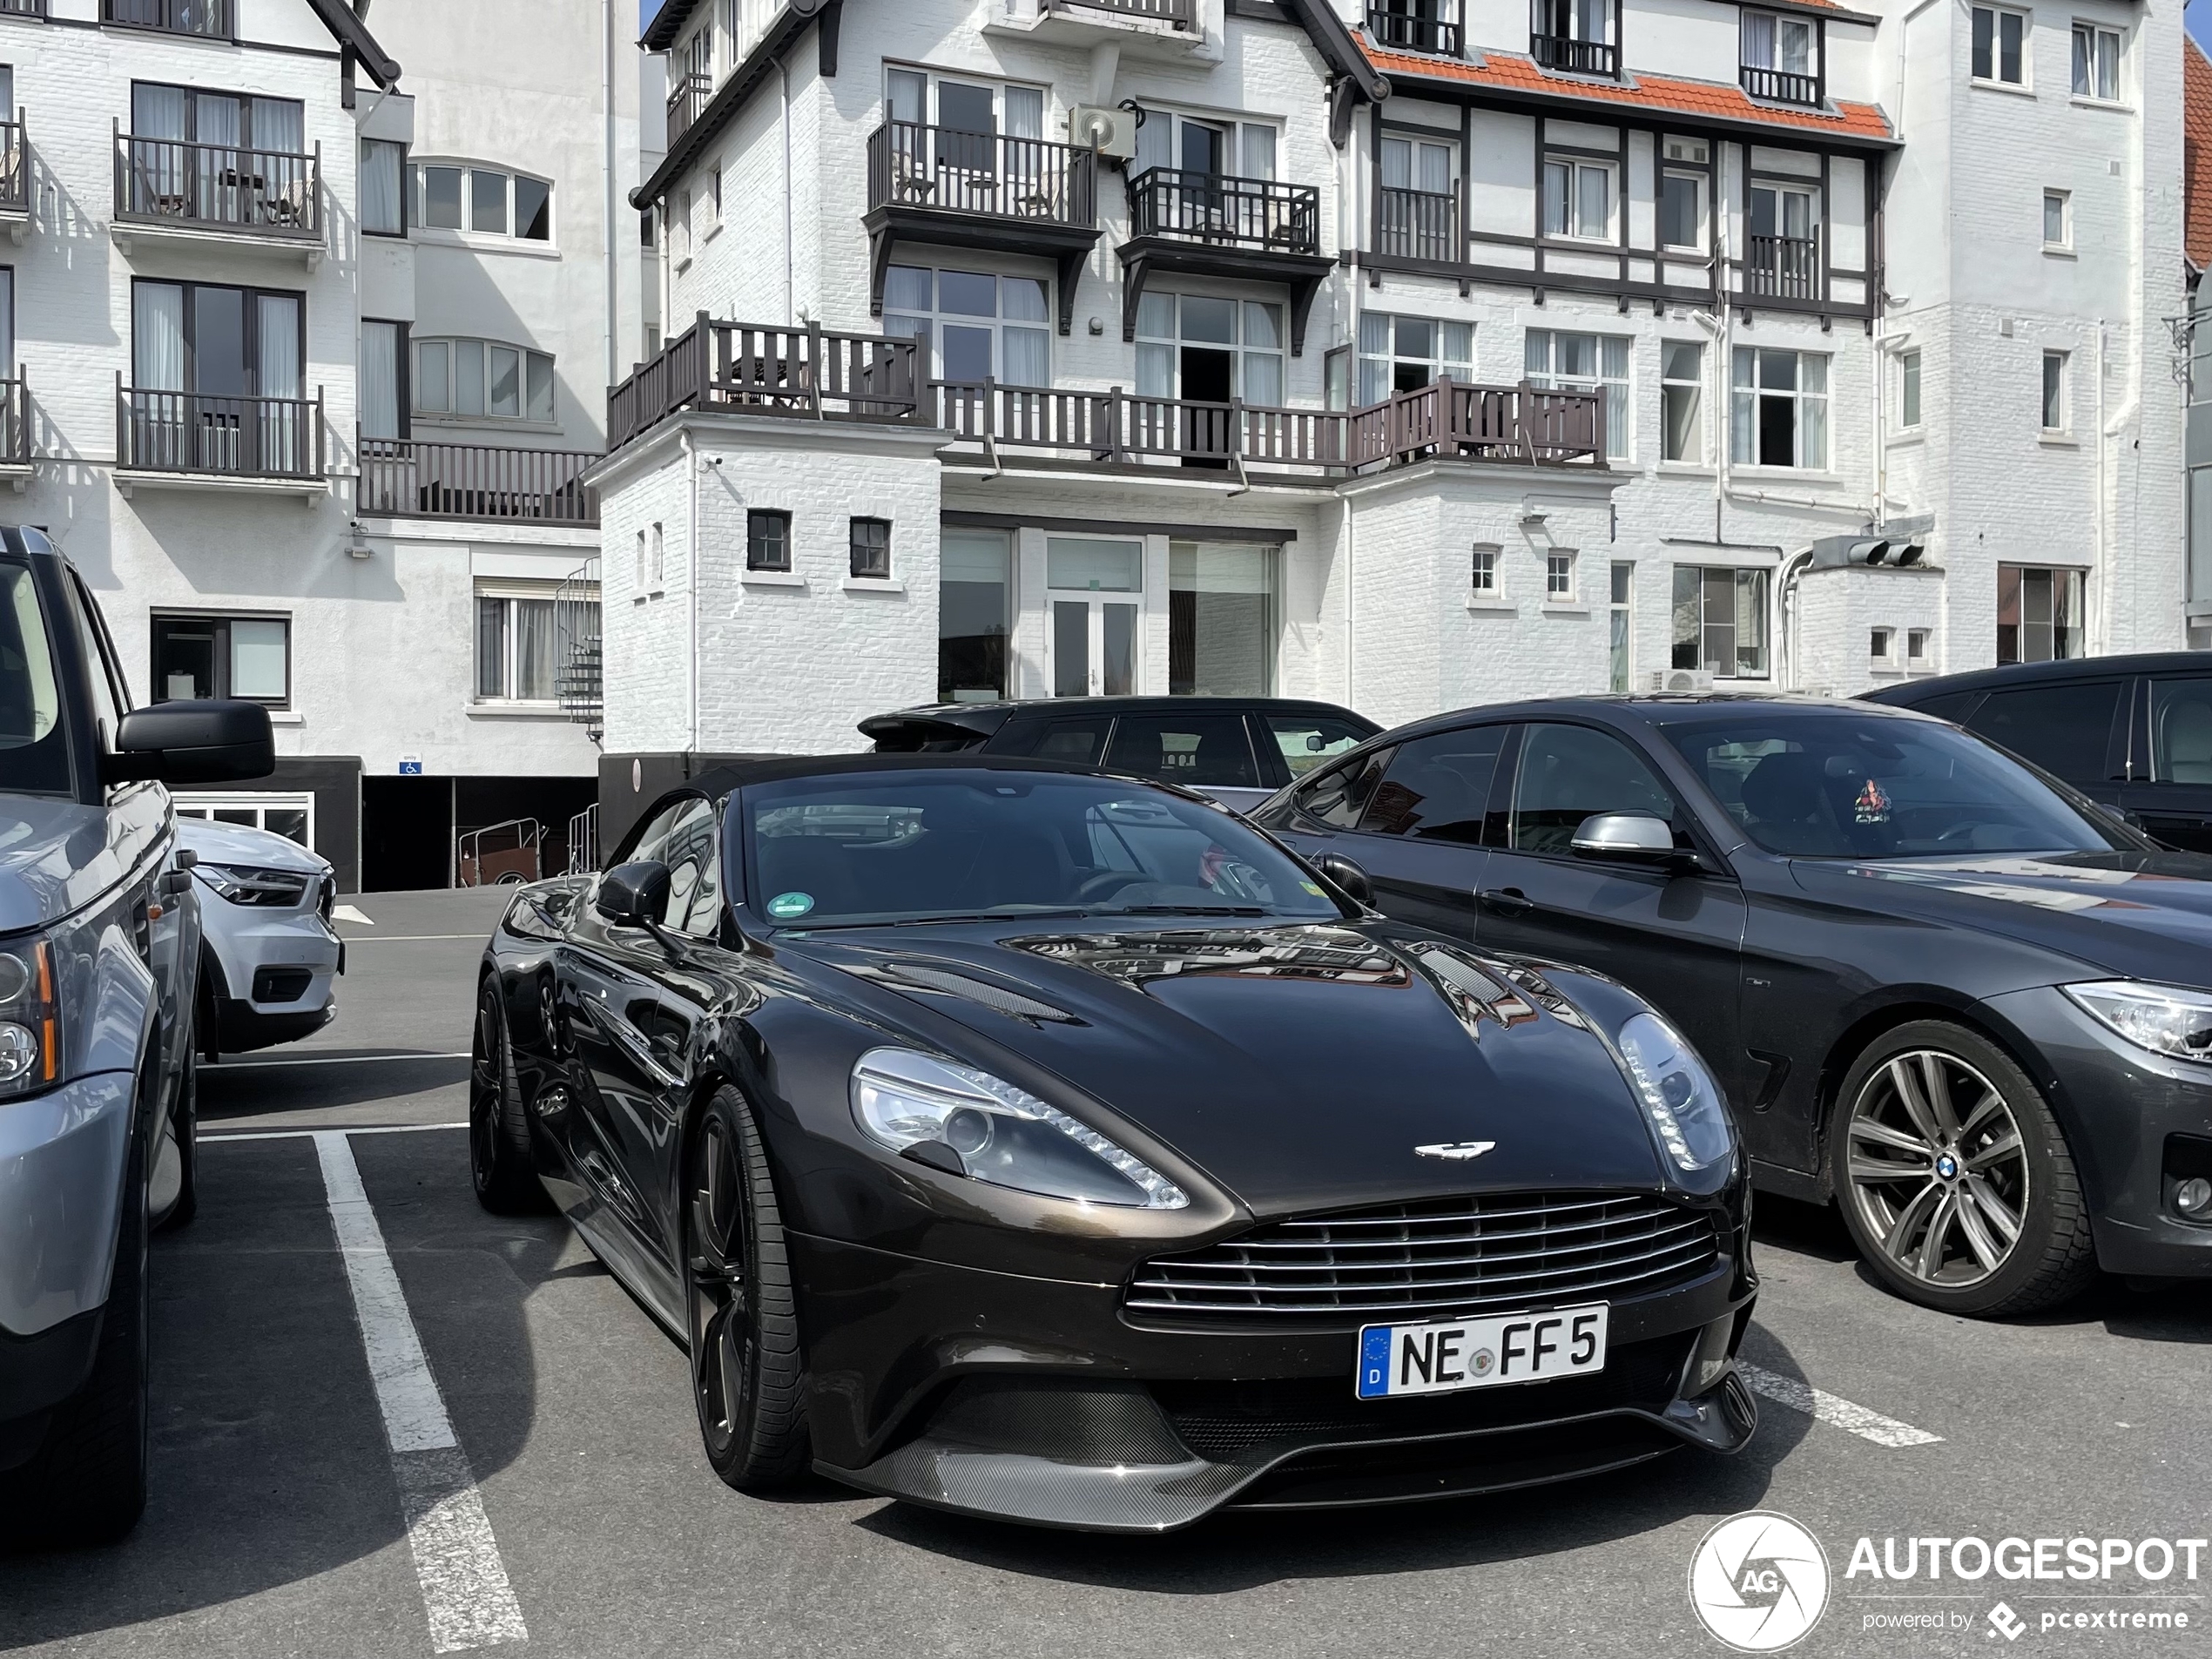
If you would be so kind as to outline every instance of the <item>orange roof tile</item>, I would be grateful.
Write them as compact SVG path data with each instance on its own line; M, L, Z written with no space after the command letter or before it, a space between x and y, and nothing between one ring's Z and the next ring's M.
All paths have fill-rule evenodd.
M1370 62L1385 73L1411 78L1449 81L1647 110L1664 111L1746 124L1800 129L1858 138L1889 141L1895 137L1878 105L1837 101L1825 110L1780 108L1752 100L1738 86L1641 74L1621 84L1547 74L1526 57L1487 51L1481 63L1406 54L1379 47L1361 37L1362 49Z
M2190 266L2202 272L2212 262L2212 63L2193 38L2185 37L2183 118L2184 130L2183 179L2185 198L2184 250Z

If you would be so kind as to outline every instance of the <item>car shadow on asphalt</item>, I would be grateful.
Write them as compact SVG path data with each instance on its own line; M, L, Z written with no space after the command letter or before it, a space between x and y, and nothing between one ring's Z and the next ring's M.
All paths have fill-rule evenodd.
M434 1055L401 1059L379 1059L358 1065L242 1064L206 1067L199 1072L199 1112L204 1131L219 1133L226 1129L250 1130L266 1126L253 1121L293 1111L320 1111L405 1098L466 1083L470 1062Z

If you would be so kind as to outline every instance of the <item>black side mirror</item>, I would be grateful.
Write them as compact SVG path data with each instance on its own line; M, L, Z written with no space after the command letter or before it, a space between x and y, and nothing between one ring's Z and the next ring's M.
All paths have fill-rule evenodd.
M592 900L595 911L611 926L656 928L665 913L671 884L670 871L665 864L650 860L624 863L606 872L601 878Z
M103 763L104 782L155 779L172 786L207 785L266 777L274 771L276 759L268 710L260 704L237 700L172 701L132 711L122 718L115 738L115 752Z
M1316 868L1348 896L1362 905L1372 906L1373 895L1372 884L1366 872L1354 861L1340 854L1324 853L1316 860Z

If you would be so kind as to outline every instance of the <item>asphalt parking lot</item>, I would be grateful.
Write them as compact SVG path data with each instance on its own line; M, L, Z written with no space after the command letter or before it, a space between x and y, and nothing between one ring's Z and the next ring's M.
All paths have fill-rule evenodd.
M1689 1608L1685 1577L1697 1542L1719 1518L1756 1507L1790 1514L1823 1541L1835 1576L1827 1615L1797 1650L1809 1653L2203 1652L2212 1621L2212 1558L2163 1580L1892 1582L1845 1571L1857 1540L1928 1538L2201 1538L2212 1532L2212 1288L2103 1289L2059 1315L2005 1325L1960 1321L1898 1303L1863 1278L1830 1217L1762 1200L1759 1317L1744 1348L1763 1397L1760 1433L1734 1461L1682 1453L1624 1474L1530 1493L1318 1518L1230 1518L1157 1540L1054 1534L930 1514L823 1484L767 1502L723 1487L700 1455L683 1354L553 1218L494 1219L471 1197L462 1134L473 969L496 894L363 896L338 1019L314 1039L204 1072L201 1215L157 1242L154 1495L138 1533L107 1551L0 1559L0 1648L88 1656L410 1656L490 1646L524 1655L1332 1655L1723 1653ZM2189 1615L2188 1630L2046 1629L2047 1613L2154 1608ZM1987 1622L2000 1599L2020 1622L2013 1640ZM1890 1628L1904 1614L1940 1616L1945 1629Z

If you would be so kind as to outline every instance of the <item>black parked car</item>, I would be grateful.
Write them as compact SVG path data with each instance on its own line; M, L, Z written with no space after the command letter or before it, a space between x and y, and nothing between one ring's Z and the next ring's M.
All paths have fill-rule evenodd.
M1573 963L1619 978L1667 1013L1721 1075L1762 1187L1812 1200L1837 1196L1858 1246L1880 1278L1908 1298L1963 1314L2019 1312L2068 1298L2097 1267L2142 1276L2212 1274L2212 860L2161 851L2119 820L1966 732L1905 711L1809 700L1686 697L1554 701L1465 711L1394 731L1256 812L1257 820L1393 915L1457 934L1483 952Z
M493 934L481 975L469 1136L478 1195L496 1210L552 1195L608 1267L688 1346L707 1457L732 1486L765 1487L812 1467L851 1485L926 1504L1053 1525L1154 1533L1222 1508L1383 1502L1517 1486L1626 1465L1684 1444L1729 1453L1750 1438L1755 1409L1730 1361L1753 1300L1743 1163L1716 1085L1681 1039L1632 992L1579 972L1510 969L1335 895L1244 819L1186 791L988 754L763 761L711 772L655 806L604 873L525 888Z
M1867 694L1867 700L1914 709L1956 722L2034 763L2101 802L2121 810L2162 846L2212 854L2212 653L2174 652L2020 664L1897 685Z
M1373 722L1334 705L1305 700L1184 697L1099 698L928 705L869 718L859 728L880 752L984 752L1082 765L1184 786L1241 810L1258 805L1278 790L1382 729Z

